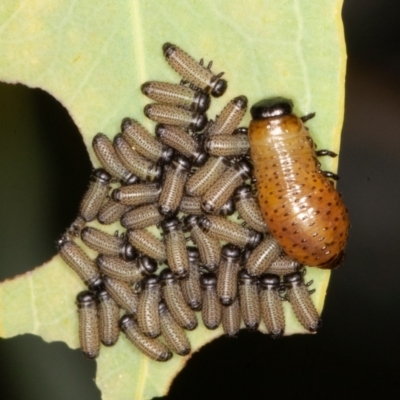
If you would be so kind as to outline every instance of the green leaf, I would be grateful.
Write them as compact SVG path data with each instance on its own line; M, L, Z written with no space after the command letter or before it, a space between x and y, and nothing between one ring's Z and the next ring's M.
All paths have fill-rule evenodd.
M153 125L144 119L142 108L148 102L139 91L140 84L150 79L177 82L180 78L166 65L160 47L167 41L177 44L196 58L213 59L215 72L224 71L229 84L227 92L221 99L214 99L208 116L213 116L233 97L245 93L251 104L265 96L282 95L293 99L296 111L300 116L316 110L318 116L307 124L319 147L339 151L344 101L345 49L341 13L342 0L299 0L236 2L228 0L210 0L183 2L124 0L113 2L102 0L87 2L41 0L19 1L3 0L0 5L0 80L11 83L19 82L31 87L39 87L49 92L66 107L82 134L93 165L98 166L90 145L93 136L100 130L111 137L118 131L121 119L127 116L135 118L152 130ZM56 256L46 264L0 285L0 336L6 338L25 333L40 335L46 342L63 340L72 348L79 348L75 294L85 287L75 274ZM115 347L102 349L98 361L97 382L104 399L146 399L165 394L172 380L189 358L176 356L167 363L156 363L142 355L122 336ZM330 273L314 268L308 270L307 276L314 280L317 290L313 297L318 310L322 310ZM197 330L188 334L194 351L221 334L223 330L209 331L201 325ZM285 304L286 334L305 333L291 311L289 304ZM323 160L323 168L336 171L337 159ZM116 228L108 227L110 233Z

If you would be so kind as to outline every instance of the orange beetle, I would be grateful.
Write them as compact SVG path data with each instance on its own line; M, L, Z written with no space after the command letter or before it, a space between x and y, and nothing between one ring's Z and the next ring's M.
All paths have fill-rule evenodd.
M337 176L329 172L321 171L317 156L324 155L336 156L333 152L325 151L316 152L314 143L303 123L313 115L300 118L292 113L293 104L291 100L280 98L269 98L256 103L251 109L252 120L248 132L249 136L251 157L254 164L254 174L257 181L258 199L263 216L272 234L286 253L291 257L303 264L331 269L340 265L344 259L344 250L348 234L349 222L348 213L340 195L328 177L337 179Z

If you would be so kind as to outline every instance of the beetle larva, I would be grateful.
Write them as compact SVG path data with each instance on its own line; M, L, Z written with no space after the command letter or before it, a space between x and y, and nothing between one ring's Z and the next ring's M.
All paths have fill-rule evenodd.
M163 52L166 59L169 64L182 78L205 92L210 94L215 97L220 97L225 93L227 86L226 80L220 79L223 73L220 73L216 75L211 71L211 62L207 69L201 63L197 63L193 58L177 46L170 43L165 43L163 46Z
M76 303L78 308L79 326L79 337L81 350L86 357L92 359L98 357L100 349L100 341L98 320L95 295L88 291L84 291L77 294Z
M112 195L113 200L120 203L131 206L138 206L146 204L153 203L157 201L161 192L161 185L158 183L145 183L141 184L137 184L125 186L118 188L113 190Z
M222 174L218 180L202 195L202 209L208 213L213 213L221 208L229 199L232 195L235 189L245 180L250 178L252 169L251 164L247 161L243 160L235 164Z
M181 289L186 302L192 310L201 310L202 298L200 284L199 258L199 252L197 248L189 246L191 247L187 247L187 252L189 260L189 271L186 277L180 280Z
M91 175L90 183L89 187L84 196L80 204L79 210L79 214L82 219L87 222L91 221L95 219L99 211L101 206L107 195L109 188L109 184L112 177L103 169L95 169Z
M114 138L113 142L115 150L119 158L125 167L131 172L139 178L144 181L151 181L149 182L157 181L161 178L162 174L162 169L159 165L152 162L148 160L142 156L128 144L128 142L123 138L122 134L117 134Z
M97 220L102 224L107 225L111 224L119 220L122 216L124 214L131 208L129 206L113 201L110 197L103 205L100 209L97 216Z
M157 265L154 260L146 256L139 257L134 261L129 262L115 257L103 255L99 255L96 259L96 262L102 274L106 275L114 279L131 284L139 281L147 275L153 274L157 269Z
M126 184L132 184L138 181L138 177L133 174L123 165L119 159L116 154L113 146L111 142L108 137L101 133L99 133L94 136L92 143L92 146L97 158L105 170L114 178L121 181Z
M186 193L191 196L202 196L218 179L228 168L230 164L230 162L227 158L223 157L210 157L205 164L196 171L188 180L186 186Z
M144 110L144 114L150 119L156 122L169 125L174 125L179 126L183 128L190 129L195 132L200 131L204 128L207 122L207 118L205 114L201 114L197 112L190 111L174 106L164 104L154 103L145 106Z
M261 275L260 280L260 291L259 295L261 314L268 332L272 338L279 338L283 336L285 328L285 320L283 311L282 300L280 296L280 278L278 275L268 274Z
M236 245L243 248L246 247L250 249L255 248L262 239L262 235L258 232L245 228L234 222L226 219L220 216L208 215L199 218L198 223L203 230L205 232L219 240L222 240Z
M249 227L259 232L266 233L268 232L268 227L263 219L260 208L257 201L254 197L250 185L244 185L237 188L234 193L234 197L236 209L238 211L239 215Z
M123 215L120 222L122 226L128 229L143 229L150 226L159 224L164 217L159 213L157 204L148 204L134 209L129 211Z
M119 335L119 308L116 302L112 298L107 291L108 290L102 289L97 295L98 303L97 307L98 311L99 323L99 329L101 342L106 346L113 346L117 342Z
M153 235L149 232L145 230L128 230L128 240L139 252L144 254L160 262L166 260L166 249L164 243L158 239Z
M108 292L115 302L125 311L130 314L136 314L138 305L138 294L133 291L129 285L125 282L120 281L115 279L108 276L104 276L103 279L106 288Z
M255 330L258 328L260 320L260 309L258 295L257 283L257 279L252 277L244 269L239 272L238 280L239 278L239 294L241 313L244 322L247 329L251 330Z
M151 99L159 103L169 104L182 107L189 110L203 113L208 110L210 103L210 97L205 93L198 91L196 91L184 85L153 81L150 81L143 84L141 87L141 92Z
M281 254L278 258L274 260L267 270L268 273L277 275L282 276L298 271L302 266L302 264L301 264L295 260L289 257L285 254Z
M203 232L198 223L198 217L195 215L188 215L184 220L185 230L190 231L190 235L191 239L198 249L201 263L206 268L211 272L216 270L219 264L220 260L221 247L218 240Z
M221 112L217 117L216 120L209 123L205 131L205 134L210 137L216 135L231 135L237 127L242 119L247 109L247 98L244 96L238 96L230 101L224 108Z
M314 143L303 123L302 119L292 113L292 101L281 98L273 98L260 101L251 108L252 119L249 129L249 137L251 149L251 156L255 168L254 172L257 182L259 204L264 218L272 234L287 254L301 263L322 268L334 268L340 265L344 258L344 250L348 234L349 222L348 213L340 195L335 189L332 182L326 178L320 168Z
M165 303L161 302L159 305L159 313L161 325L161 332L166 342L168 347L175 353L179 355L184 356L189 354L191 350L191 346L189 341L183 329L179 326L170 313Z
M158 140L141 125L136 120L128 118L123 118L121 125L121 129L124 139L144 157L156 163L158 162L164 165L170 163L173 155L173 149L160 143Z
M229 244L222 246L221 259L218 269L217 280L217 292L220 303L226 306L232 304L237 295L237 277L240 267L240 259L241 253L239 247Z
M158 200L160 213L165 216L172 216L177 212L181 199L183 196L184 188L191 166L188 160L182 156L175 156L171 164L168 168L166 172L161 193Z
M218 299L217 290L216 292L217 280L215 273L206 273L201 276L200 280L202 291L202 308L201 312L202 318L204 324L208 329L213 330L219 326L221 322L222 314L221 305Z
M91 260L86 254L75 242L68 240L63 236L58 243L58 247L59 253L64 262L75 271L82 280L89 288L94 290L102 284L99 271L94 261Z
M231 337L235 337L239 330L240 330L241 316L240 306L238 297L236 297L234 301L230 305L222 307L222 324L224 332L227 336Z
M194 139L184 130L182 128L170 125L158 124L156 127L156 135L162 142L178 151L182 155L190 159L194 166L199 166L203 165L206 161L208 157L206 153L201 149L199 142Z
M302 275L298 272L294 272L283 277L283 282L286 289L286 295L297 318L303 327L311 332L316 332L318 328L320 328L322 324L320 317L312 301L306 286L304 283Z
M271 264L278 258L281 253L281 249L278 243L272 236L268 235L263 240L251 253L245 264L248 274L252 276L258 276L267 271Z
M113 256L118 256L127 261L133 260L137 256L136 252L133 247L126 239L125 234L119 235L111 235L100 230L92 227L85 227L81 232L81 238L84 244L90 248L102 254Z
M181 290L179 283L170 269L165 269L161 272L160 276L163 298L166 303L171 314L179 326L187 330L194 330L197 326L197 319L195 314L191 308L186 303Z
M180 222L177 218L170 218L161 222L161 227L164 233L164 239L166 248L168 265L172 272L178 277L184 277L188 273L189 267L189 260L186 247L186 241Z
M157 339L153 339L145 336L140 330L139 326L132 316L128 315L124 315L120 321L120 327L127 337L138 350L148 357L156 361L167 361L172 358L172 353Z
M158 308L159 303L161 299L161 291L157 275L150 275L144 279L143 288L139 295L139 300L137 314L137 321L141 331L146 336L152 338L158 337L161 333L161 327Z
M226 134L216 135L207 138L204 143L204 147L207 152L211 155L217 157L221 156L228 157L244 155L249 151L250 145L248 139L247 134L232 134L234 135Z

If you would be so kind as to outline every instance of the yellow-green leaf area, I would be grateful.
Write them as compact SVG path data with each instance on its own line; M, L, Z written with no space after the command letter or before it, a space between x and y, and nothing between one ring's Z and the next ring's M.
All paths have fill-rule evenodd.
M3 0L0 5L0 80L11 83L19 82L31 87L39 87L49 92L65 106L81 132L93 164L99 166L90 147L93 136L101 131L112 137L119 129L121 119L129 115L152 129L154 125L145 119L141 109L149 102L140 92L140 85L147 80L178 82L179 78L163 59L161 45L167 41L176 44L196 58L204 57L205 61L214 60L213 72L224 71L229 84L227 92L222 98L214 99L208 114L212 119L232 97L242 94L248 96L250 105L264 97L278 95L293 99L296 113L302 115L315 111L318 116L307 124L318 147L339 151L344 101L345 49L342 24L340 16L342 1L322 1L303 0L235 2L227 0L194 0L183 2L121 0L117 2L102 0L83 2L67 0ZM74 302L76 294L85 287L75 274L56 256L45 265L0 284L0 336L5 338L25 333L40 335L47 341L63 340L72 348L78 347L77 316ZM174 356L168 363L158 363L145 358L122 335L115 347L101 349L96 381L102 392L102 399L147 399L165 394L172 380L186 362L187 357ZM318 309L322 310L330 272L308 268L307 277L314 280L315 293L312 297ZM201 324L197 330L188 334L194 351L221 334L223 330L207 331ZM304 332L291 311L289 304L285 304L286 334ZM337 168L337 159L323 159L323 167L334 172ZM250 121L247 114L244 123ZM108 227L110 232L116 227Z

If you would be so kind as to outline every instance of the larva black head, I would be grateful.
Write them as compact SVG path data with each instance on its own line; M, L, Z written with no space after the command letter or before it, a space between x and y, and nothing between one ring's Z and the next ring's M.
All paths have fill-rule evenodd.
M248 100L246 96L242 95L237 97L232 100L235 106L239 109L245 109L247 108Z
M184 230L186 231L190 231L192 228L198 224L198 217L195 215L189 215L183 219L184 226Z
M238 275L239 283L240 284L252 283L256 281L256 278L253 277L249 275L247 271L245 269L241 269L243 270L240 270Z
M178 218L174 217L168 219L164 219L161 223L161 229L163 230L164 234L167 234L171 232L180 228L180 222Z
M163 136L167 133L167 128L165 124L157 124L155 130L155 135L157 138L161 138Z
M123 184L127 185L131 185L139 182L140 180L136 175L132 174L131 173L127 179L126 177L126 180L122 182Z
M78 307L81 308L90 306L94 304L96 300L95 296L92 292L88 291L83 291L77 294L76 301Z
M248 132L248 128L244 127L240 127L236 129L235 129L232 134L232 135L243 134L247 134Z
M138 260L138 265L142 273L147 274L154 274L157 269L157 264L155 260L147 256L141 256Z
M122 331L126 331L129 327L133 325L135 321L132 315L124 314L126 315L122 316L119 322L119 326Z
M163 301L161 301L158 306L159 314L162 315L168 311L168 308L165 302Z
M167 42L162 47L163 53L166 58L168 58L175 52L176 48L176 46L172 44Z
M217 283L217 278L215 274L213 273L206 273L202 275L200 279L201 286L206 289L207 288L211 288L216 287Z
M261 241L263 237L263 235L259 232L254 231L250 231L247 244L246 243L246 248L253 250Z
M164 284L169 284L174 283L176 279L175 276L172 271L168 268L166 268L161 272L159 276L161 284L166 285Z
M212 89L211 94L212 96L217 98L222 96L225 92L227 88L227 81L223 79L218 79L214 85Z
M232 198L230 198L220 209L218 213L220 215L224 216L228 216L233 214L235 210L235 205Z
M137 253L135 249L129 242L125 242L121 247L119 256L126 261L131 261L135 259L137 257Z
M240 186L235 190L234 195L234 200L237 201L244 199L249 198L253 196L251 188L249 185L242 185L244 186Z
M202 114L195 112L192 116L192 121L189 127L192 131L197 132L203 130L206 125L208 121L206 114Z
M102 288L101 290L97 292L97 299L100 301L106 301L110 299L111 297L108 292L105 288Z
M222 247L221 256L225 258L229 258L234 260L238 260L239 259L241 255L241 251L240 248L234 245L230 244L227 244Z
M294 286L301 286L299 285L303 284L303 278L300 272L294 272L289 274L288 274L283 277L283 281L284 285L290 288Z
M191 163L190 162L186 157L179 155L175 155L173 158L173 165L177 168L183 169L189 171L191 167Z
M203 231L207 233L211 227L212 225L212 223L204 214L197 219L197 222L199 226Z
M196 111L200 113L203 113L207 111L210 105L210 97L206 93L200 92L196 92L193 99L194 109L194 111Z
M186 248L187 250L188 257L190 262L197 262L199 259L199 252L197 248L193 246L189 246Z
M292 113L293 106L293 102L291 100L280 97L275 97L262 100L258 102L252 106L250 111L251 115L254 120L260 120L268 118L273 117L288 115Z
M108 184L111 180L111 175L107 173L104 169L100 168L94 170L91 175L91 180L96 181L103 184Z
M165 145L163 145L162 148L162 152L160 157L159 162L161 165L169 165L174 155L174 151L172 148Z
M253 166L252 165L249 161L243 160L241 161L235 165L235 169L241 172L242 177L245 179L249 179L253 170Z
M159 284L159 280L158 276L153 274L143 279L144 287L146 288L151 288L156 286Z
M144 95L148 95L150 86L151 86L151 82L145 82L145 83L141 85L141 90Z
M89 289L90 290L93 292L97 292L102 289L103 289L104 285L103 278L99 277L89 281L85 282Z
M262 288L269 289L274 289L279 288L280 284L280 278L278 275L270 274L266 273L268 274L263 274L260 278L260 285Z

